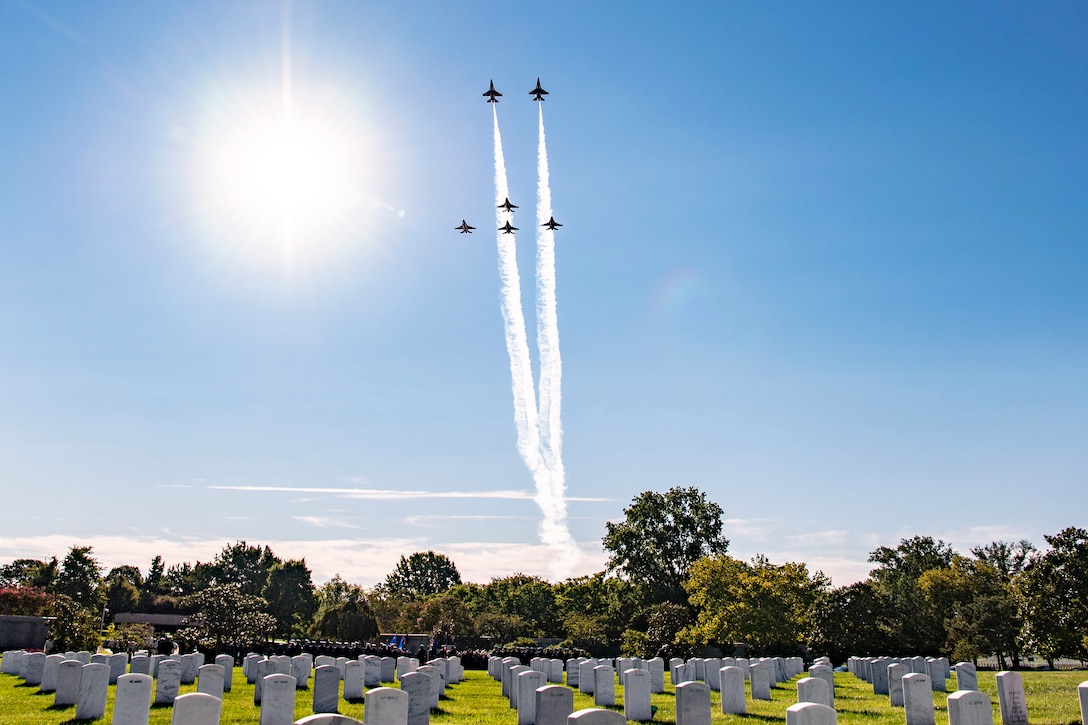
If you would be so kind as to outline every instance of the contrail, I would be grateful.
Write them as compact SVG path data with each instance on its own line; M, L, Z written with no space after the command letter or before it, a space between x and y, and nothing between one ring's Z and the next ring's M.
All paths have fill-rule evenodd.
M536 480L537 472L544 469L541 453L535 393L520 293L520 278L517 265L515 235L499 231L497 237L501 291L501 307L511 371L518 451ZM498 207L509 195L508 184L496 108L494 108L494 147L496 202L496 227L512 220L512 213Z
M537 264L537 344L540 358L539 403L541 450L549 473L548 488L544 496L548 510L541 529L548 528L546 540L557 550L558 557L553 570L570 572L577 560L578 550L566 524L565 471L562 458L561 389L562 367L559 339L556 292L554 231L543 226L552 216L550 182L542 104L538 104L539 118L538 133Z
M536 493L534 499L541 511L540 539L556 553L551 572L557 580L568 577L578 557L577 546L566 525L565 475L561 459L561 427L559 417L561 362L559 355L555 292L554 236L546 229L544 235L538 234L537 293L538 343L541 359L540 403L542 411L546 410L546 422L538 416L537 400L528 348L526 329L520 295L520 278L517 265L515 235L497 232L497 242L501 283L501 306L510 363L519 453L533 476ZM493 108L496 204L496 226L500 227L513 218L513 213L498 206L510 196L496 106ZM538 216L545 211L551 216L546 153L542 117L540 122Z

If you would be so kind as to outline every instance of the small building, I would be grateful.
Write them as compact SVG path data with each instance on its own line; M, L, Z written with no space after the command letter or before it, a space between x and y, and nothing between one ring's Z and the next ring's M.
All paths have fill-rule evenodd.
M44 650L48 637L48 626L53 617L22 616L18 615L0 615L0 650L18 649L37 650Z

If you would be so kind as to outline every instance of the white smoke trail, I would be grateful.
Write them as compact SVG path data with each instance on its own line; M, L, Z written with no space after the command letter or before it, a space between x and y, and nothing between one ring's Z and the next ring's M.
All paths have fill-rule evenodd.
M550 181L543 113L543 104L539 104L538 147L537 252L537 340L541 369L539 385L540 433L542 454L549 473L547 491L540 494L548 511L542 525L542 537L546 524L549 530L545 539L559 554L552 570L570 572L578 558L577 546L566 525L565 471L562 459L561 392L562 364L560 352L556 292L554 231L543 226L552 216Z
M497 231L497 242L501 288L501 308L505 331L506 345L510 361L518 450L536 480L538 471L545 470L541 454L535 392L520 293L520 278L517 265L515 235ZM494 108L494 141L496 208L496 226L500 227L512 219L513 213L498 207L509 195L505 164L496 108Z
M556 580L569 577L579 555L576 544L566 524L565 476L561 459L561 429L559 414L561 368L555 298L554 235L545 229L546 239L538 234L537 294L538 304L538 345L541 357L541 407L547 406L547 423L539 418L520 292L520 278L517 266L515 235L497 232L497 240L501 285L501 306L510 363L519 453L533 476L536 493L534 499L541 511L540 539L556 553L551 572ZM496 108L493 107L496 204L496 226L502 226L513 218L513 213L497 207L510 196ZM540 160L538 164L541 180L538 190L538 216L547 208L547 217L551 217L546 152L543 145L543 121L541 116ZM546 431L547 441L542 440L542 429Z

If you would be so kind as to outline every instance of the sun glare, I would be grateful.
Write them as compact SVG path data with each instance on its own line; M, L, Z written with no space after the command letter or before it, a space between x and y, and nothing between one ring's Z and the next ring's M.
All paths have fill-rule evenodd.
M302 255L326 254L359 232L364 210L368 209L366 136L346 109L297 102L287 105L275 98L266 103L232 103L229 109L219 109L200 144L198 184L201 211L219 239L226 237L243 252L256 254L269 262L281 261L291 265Z

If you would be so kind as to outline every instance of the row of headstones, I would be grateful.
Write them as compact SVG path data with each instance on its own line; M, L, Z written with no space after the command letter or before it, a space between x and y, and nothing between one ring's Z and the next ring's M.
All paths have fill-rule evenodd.
M491 657L488 662L489 675L501 682L503 694L517 711L518 725L572 725L591 722L620 725L626 721L649 722L653 716L651 697L653 676L650 667L663 671L664 663L659 657L645 662L646 667L630 667L620 671L618 679L623 689L624 714L605 709L615 705L616 668L633 663L625 657L615 661L582 659L574 665L568 662L568 687L548 683L551 666L541 667L523 666L518 659ZM825 678L834 676L830 666L820 663L809 670L815 676L801 680L817 683L807 695L822 702L801 702L787 710L787 725L834 725L837 716L830 704L829 686ZM677 725L709 725L711 721L711 687L702 680L679 681L676 687ZM722 713L746 713L744 670L734 664L718 668L716 680L722 687ZM584 693L593 695L595 708L573 712L574 686ZM769 680L773 664L756 662L750 672L766 673ZM703 663L704 668L716 664L715 657ZM570 682L574 672L577 685ZM587 692L586 685L592 681L592 685Z
M912 658L900 660L893 658L852 658L848 662L848 669L860 678L873 684L874 694L888 694L891 707L905 707L907 725L933 725L933 690L946 691L944 680L954 673L958 689L946 698L950 725L994 725L991 698L978 690L977 672L973 663L961 662L951 668L946 658ZM1001 671L996 676L1000 716L1003 725L1028 725L1028 715L1022 677L1015 671ZM1082 723L1088 725L1088 681L1078 686ZM937 688L930 686L939 681ZM927 670L918 671L924 665Z

